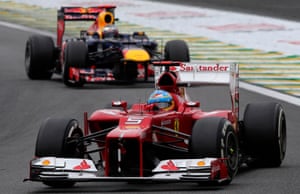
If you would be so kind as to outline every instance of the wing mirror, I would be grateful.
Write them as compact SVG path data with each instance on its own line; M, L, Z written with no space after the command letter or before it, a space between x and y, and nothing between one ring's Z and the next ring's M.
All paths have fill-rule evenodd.
M185 102L184 105L186 107L200 107L200 102L198 101L187 101L189 102Z
M112 107L119 107L123 108L123 110L127 113L128 112L127 109L127 102L125 101L112 101Z

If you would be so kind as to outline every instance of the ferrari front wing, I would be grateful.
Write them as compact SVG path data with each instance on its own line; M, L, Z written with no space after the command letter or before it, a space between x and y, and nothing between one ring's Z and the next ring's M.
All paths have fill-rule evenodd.
M33 159L30 163L30 177L23 181L72 181L76 182L111 181L141 181L164 182L221 182L229 180L225 159L217 158L185 159L173 159L160 161L160 162L152 171L152 176L146 177L116 177L104 176L96 167L92 160L86 159L56 158L57 157L44 157Z

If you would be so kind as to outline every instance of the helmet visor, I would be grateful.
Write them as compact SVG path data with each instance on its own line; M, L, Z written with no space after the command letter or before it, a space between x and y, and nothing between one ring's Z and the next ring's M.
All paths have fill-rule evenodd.
M163 109L168 108L170 105L170 103L166 102L157 102L159 103L155 103L155 104L158 108Z

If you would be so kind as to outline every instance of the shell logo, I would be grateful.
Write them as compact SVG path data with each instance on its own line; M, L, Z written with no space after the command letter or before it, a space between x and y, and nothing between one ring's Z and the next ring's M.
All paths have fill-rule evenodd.
M50 165L51 161L50 163L50 160L46 160L48 159L42 161L42 165L45 165L46 166Z
M205 162L203 161L198 161L197 164L197 166L205 166Z

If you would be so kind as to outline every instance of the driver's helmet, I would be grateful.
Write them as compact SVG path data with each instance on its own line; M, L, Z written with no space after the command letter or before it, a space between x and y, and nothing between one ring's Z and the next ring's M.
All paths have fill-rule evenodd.
M147 104L154 104L156 108L160 108L158 109L168 111L174 109L175 105L174 101L171 95L171 94L166 91L162 90L155 90L150 96L147 102Z
M119 32L116 26L114 25L106 25L103 29L102 33L102 37L105 38L117 38L119 36Z

